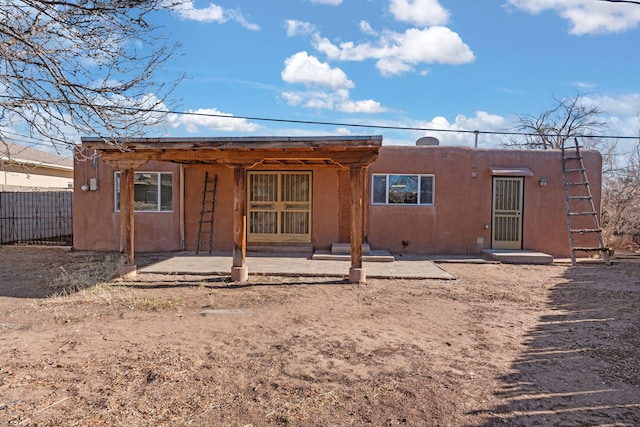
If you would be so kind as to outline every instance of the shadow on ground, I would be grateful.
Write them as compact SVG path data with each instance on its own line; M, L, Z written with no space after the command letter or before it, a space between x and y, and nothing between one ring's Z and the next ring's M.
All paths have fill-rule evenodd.
M526 338L527 352L512 365L513 373L502 378L504 385L496 394L509 403L494 409L495 415L485 426L509 425L514 426L590 426L597 425L640 426L640 326L638 311L640 307L640 264L621 263L612 266L598 265L581 265L569 268L557 286L552 289L549 304L552 312L542 317Z

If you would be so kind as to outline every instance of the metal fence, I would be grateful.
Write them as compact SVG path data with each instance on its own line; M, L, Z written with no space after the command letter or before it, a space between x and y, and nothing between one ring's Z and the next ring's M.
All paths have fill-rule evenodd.
M66 191L44 191L40 192L0 192L0 245L13 244L56 245L64 245L71 246L73 241L72 220L72 201L73 193Z

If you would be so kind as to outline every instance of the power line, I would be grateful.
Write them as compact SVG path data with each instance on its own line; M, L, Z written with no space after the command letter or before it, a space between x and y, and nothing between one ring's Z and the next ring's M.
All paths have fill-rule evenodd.
M487 134L509 136L539 136L540 134L531 132L501 131L462 130L429 128L423 127L413 127L385 125L363 124L339 122L312 121L306 120L282 119L251 116L231 116L222 114L189 112L167 111L168 114L187 115L235 119L240 119L258 121L280 122L301 124L325 125L351 127L370 128L397 130L434 132L475 134ZM575 135L579 137L615 139L639 139L639 136L597 135ZM138 112L156 112L158 111L131 108L134 110L138 110ZM556 136L554 135L543 135L546 136Z
M632 0L599 0L602 1L614 3L627 3L640 5L640 1Z
M26 143L33 145L46 146L48 147L52 145L43 139L39 139L32 136L18 133L8 130L0 130L0 134L12 136L14 140Z
M282 123L316 125L350 127L363 128L395 130L451 133L496 135L509 136L558 136L556 135L542 135L532 132L506 131L497 131L453 129L442 129L423 127L417 127L390 125L382 125L355 123L322 121L302 120L248 116L208 113L190 112L170 110L157 110L150 108L120 106L116 107L110 106L102 106L106 108L116 108L120 110L129 111L137 113L152 113L165 115L170 114L203 117L210 117L230 119L236 119ZM32 102L59 103L77 105L86 105L79 102L71 102L67 101L27 99L5 95L0 95L0 98L28 101ZM610 135L570 135L576 137L587 138L610 139L640 139L640 136Z

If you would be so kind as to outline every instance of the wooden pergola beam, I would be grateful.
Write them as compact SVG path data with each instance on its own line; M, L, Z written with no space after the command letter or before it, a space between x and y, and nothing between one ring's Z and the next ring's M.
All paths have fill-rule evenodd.
M370 149L332 150L310 150L281 148L283 149L262 149L258 150L230 149L225 151L217 150L205 150L200 151L194 150L183 151L179 150L150 150L121 152L117 150L110 150L102 151L102 156L106 162L121 163L125 161L135 162L145 162L154 160L188 164L199 163L215 164L232 167L238 164L242 164L251 167L265 162L282 163L295 160L301 162L308 161L315 166L323 162L329 165L336 165L348 168L353 166L368 165L378 159L378 151Z
M238 137L166 138L132 138L124 140L110 140L98 137L88 138L82 138L82 148L100 150L108 149L122 152L142 150L194 150L200 151L208 149L216 149L222 151L238 149L293 149L297 148L306 149L319 149L323 150L334 149L339 150L368 147L372 148L381 147L382 136L366 136L338 137L324 136L322 137Z

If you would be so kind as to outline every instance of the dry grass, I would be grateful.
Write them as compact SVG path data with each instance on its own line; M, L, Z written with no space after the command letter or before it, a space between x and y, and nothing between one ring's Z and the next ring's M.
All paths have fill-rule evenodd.
M116 278L117 257L113 255L105 256L88 256L73 264L73 269L68 270L63 266L59 266L60 274L48 285L60 295L67 295L98 285L107 283Z
M71 305L90 305L107 306L127 310L159 311L179 307L183 304L182 298L167 298L150 295L146 295L142 296L116 282L110 283L101 283L91 287L85 288L73 293L62 292L40 301L35 302L36 307L51 307Z
M118 261L117 255L111 255L88 256L74 263L72 269L59 266L60 274L48 286L57 292L47 299L34 303L40 307L53 307L67 305L92 305L107 306L125 310L132 310L157 311L179 307L182 303L181 298L164 298L151 295L138 295L126 286L126 282L118 279L116 272Z

